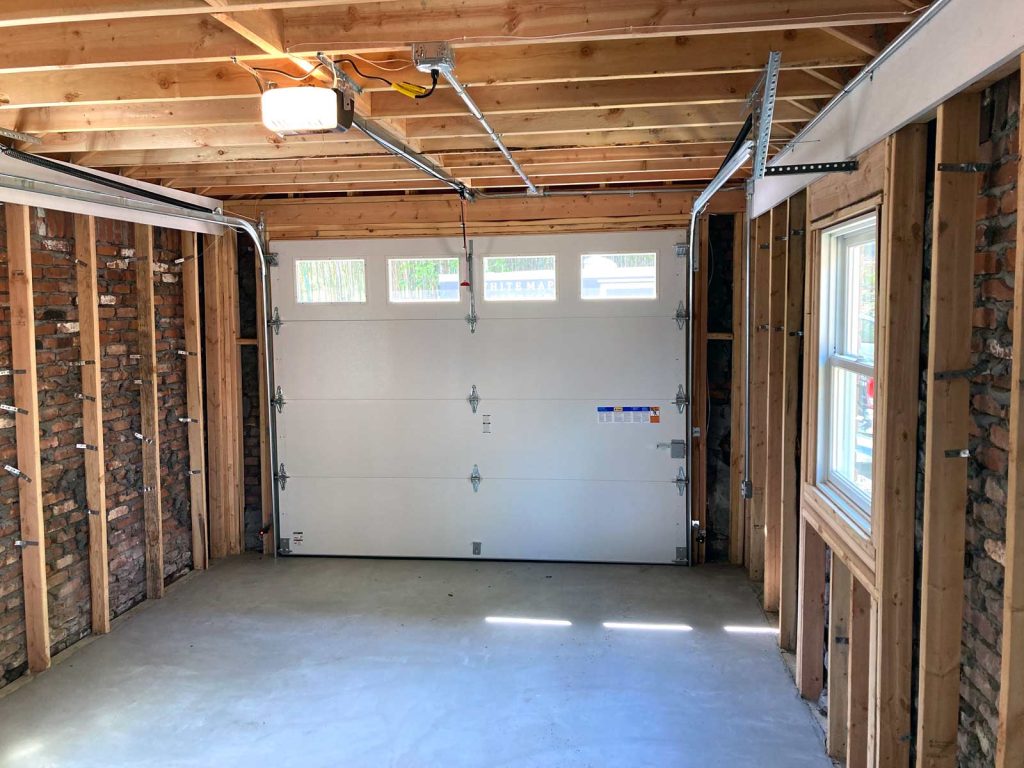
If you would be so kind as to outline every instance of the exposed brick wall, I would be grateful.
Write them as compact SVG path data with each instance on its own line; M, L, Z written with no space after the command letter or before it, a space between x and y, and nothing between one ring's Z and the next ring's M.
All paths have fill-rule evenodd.
M33 208L31 227L40 411L41 452L51 651L56 653L90 633L90 592L83 452L75 446L82 440L82 404L75 396L80 390L78 315L72 215ZM98 283L100 302L104 427L112 615L118 615L145 599L144 540L141 445L133 434L141 430L137 359L138 344L133 225L97 218ZM156 293L164 527L165 578L173 579L192 567L186 428L177 418L186 416L184 358L173 351L182 347L183 321L180 267L172 262L181 254L178 232L156 230ZM24 618L20 556L12 543L19 534L17 479L0 472L0 687L25 671ZM5 253L0 268L0 368L10 368L10 331ZM13 420L0 418L0 462L17 465ZM0 377L0 402L12 402L11 377ZM5 223L0 215L0 244L6 249Z
M975 266L975 306L972 345L975 362L982 363L987 372L974 378L971 383L972 457L969 461L969 500L967 512L964 621L959 746L961 767L972 768L994 765L1000 659L1008 447L1007 414L1009 399L1012 337L1011 316L1014 273L1016 210L1016 183L1019 158L1019 74L996 84L985 93L983 160L995 164L982 178L977 214L978 221Z

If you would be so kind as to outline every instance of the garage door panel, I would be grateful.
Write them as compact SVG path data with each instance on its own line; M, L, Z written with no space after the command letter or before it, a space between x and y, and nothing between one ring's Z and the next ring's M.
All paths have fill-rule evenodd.
M290 479L280 497L281 531L295 554L400 557L473 557L472 542L483 544L479 556L493 558L668 563L686 556L685 502L675 481L686 459L670 455L670 442L685 436L685 419L674 402L679 388L689 389L684 359L687 336L674 317L684 293L687 263L673 254L681 233L647 232L592 235L477 238L474 250L478 321L475 334L468 327L469 293L463 290L459 302L391 303L388 296L387 258L460 256L461 280L469 275L458 240L289 241L276 244L281 266L274 272L274 290L283 324L274 340L274 374L286 402L278 418L278 453ZM365 301L346 303L296 303L296 259L364 258ZM511 275L482 282L484 256L555 255L557 275L556 301L487 301L488 286L509 296L529 289L530 269L508 261L492 262L493 273ZM352 296L350 272L320 268L304 272L303 294L315 298ZM449 295L452 277L428 263L409 272L418 296ZM593 259L581 277L581 254L651 254L658 255L657 300L639 298L651 286L644 259ZM474 384L481 400L475 415L467 399ZM476 493L469 478L475 464L483 477ZM598 409L627 408L611 420ZM583 300L584 289L601 300Z
M288 399L401 399L405 398L448 399L468 396L471 386L476 383L482 397L513 399L596 399L657 398L672 399L683 380L682 356L685 337L671 318L627 318L493 320L471 334L463 321L315 323L292 324L275 343L276 379Z
M358 400L342 401L289 401L279 419L279 454L291 474L332 477L411 477L447 478L468 476L474 463L494 477L525 478L662 481L674 477L682 461L672 459L667 445L684 431L684 418L669 401L630 403L660 408L661 423L598 423L597 409L604 401L515 401L486 399L474 415L467 401ZM491 432L483 432L486 417Z
M468 480L412 480L301 478L291 480L282 496L282 529L295 554L420 557L472 557L473 542L481 542L481 556L489 558L667 563L675 559L674 541L663 534L679 524L678 508L681 499L672 483L637 483L492 480L484 476L479 492L474 494ZM568 557L564 541L568 531L578 544ZM302 542L294 542L298 531Z

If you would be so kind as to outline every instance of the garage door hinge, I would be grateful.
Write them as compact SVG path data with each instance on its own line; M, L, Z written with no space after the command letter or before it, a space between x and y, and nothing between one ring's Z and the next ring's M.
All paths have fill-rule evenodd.
M465 316L465 319L470 328L471 332L475 334L475 330L478 322L478 317L474 309L470 313Z
M482 479L482 477L478 465L474 464L471 474L469 478L473 488L474 493L478 492Z
M680 414L682 414L689 401L682 384L680 384L678 388L676 396L673 402L676 406Z
M286 487L286 483L290 476L286 473L285 466L282 462L279 467L279 471L275 475L275 479L278 483L282 492Z
M270 404L276 407L279 414L283 412L283 406L285 405L286 401L283 394L282 388L278 385L275 396L270 399Z
M689 315L683 302L680 301L675 315L675 319L679 330L683 330L689 320Z
M474 383L471 388L471 392L467 400L471 406L473 414L476 414L481 400L477 387Z
M689 257L689 245L686 243L675 243L675 255L680 258L685 258Z
M686 496L686 489L688 485L688 481L685 475L685 467L680 467L678 471L677 476L674 481L677 487L680 496Z
M279 266L279 253L270 251L272 252L265 252L266 261L268 266L273 267Z
M273 328L275 335L279 335L280 330L283 323L280 316L278 307L274 307L272 320L267 323L269 327Z

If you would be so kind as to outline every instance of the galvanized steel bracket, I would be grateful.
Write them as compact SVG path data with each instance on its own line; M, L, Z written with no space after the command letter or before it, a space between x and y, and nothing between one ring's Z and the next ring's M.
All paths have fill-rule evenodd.
M688 480L685 474L685 468L680 466L674 482L677 487L680 496L685 496L688 484Z
M482 480L482 476L479 469L478 465L474 464L469 478L473 488L474 493L478 492Z
M283 412L283 407L286 402L283 393L282 388L278 386L274 397L270 401L271 405L277 408L279 414Z

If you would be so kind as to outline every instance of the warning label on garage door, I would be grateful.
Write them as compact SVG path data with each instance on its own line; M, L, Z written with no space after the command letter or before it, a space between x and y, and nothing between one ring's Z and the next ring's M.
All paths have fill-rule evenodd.
M599 423L620 424L655 424L660 423L660 407L654 406L597 406L597 419Z

